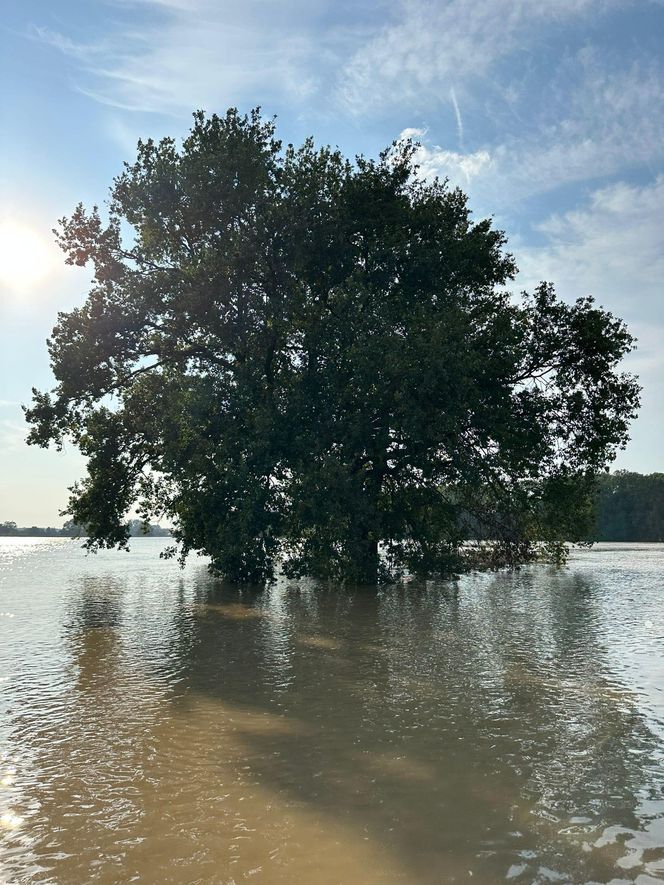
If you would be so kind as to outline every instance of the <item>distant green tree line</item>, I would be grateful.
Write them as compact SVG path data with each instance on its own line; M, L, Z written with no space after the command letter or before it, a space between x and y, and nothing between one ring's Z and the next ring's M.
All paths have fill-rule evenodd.
M12 521L0 522L0 536L21 537L75 537L81 534L76 526L70 521L61 528L56 527L22 526L18 526L16 522Z
M664 473L654 473L646 475L627 471L617 471L599 477L595 503L596 518L592 540L605 541L618 541L664 542Z
M35 526L21 527L12 521L0 522L0 536L21 537L84 537L88 534L85 529L72 520L67 520L61 528L55 527L41 527ZM155 524L145 525L140 519L131 519L128 524L130 537L144 536L161 537L170 536L170 530Z
M617 471L611 474L600 475L597 480L597 488L594 498L594 525L589 539L595 541L636 542L664 542L664 473L654 473L646 475L628 471ZM86 537L86 531L72 520L68 520L62 527L20 527L13 521L0 522L0 536L73 537ZM170 530L154 524L149 525L146 532L144 523L138 519L133 519L128 522L130 536L170 536ZM491 536L478 525L470 533L481 538Z

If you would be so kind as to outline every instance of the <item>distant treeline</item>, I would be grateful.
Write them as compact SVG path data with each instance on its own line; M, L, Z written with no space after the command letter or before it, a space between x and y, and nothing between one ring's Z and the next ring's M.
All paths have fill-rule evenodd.
M599 476L595 506L596 518L595 527L590 540L626 542L664 542L664 473L655 473L647 475L624 471ZM0 523L0 536L36 537L85 537L85 530L70 520L62 528L48 527L18 527L15 522ZM130 533L132 537L144 535L164 537L171 535L169 530L153 523L145 533L143 522L134 518L130 523Z
M664 542L664 473L656 473L645 475L624 470L600 476L596 504L596 524L592 539L601 541L650 542Z
M8 521L0 523L0 536L25 537L68 537L72 538L85 537L86 533L84 528L69 520L61 528L32 526L28 527L20 527L14 522ZM170 536L170 530L155 524L150 524L146 530L143 522L137 519L131 519L129 523L131 537L141 536L164 537Z

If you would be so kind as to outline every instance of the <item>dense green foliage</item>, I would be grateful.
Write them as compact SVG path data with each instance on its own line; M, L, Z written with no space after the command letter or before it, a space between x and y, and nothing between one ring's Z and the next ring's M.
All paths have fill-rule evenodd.
M664 473L656 473L645 475L624 471L618 471L612 474L601 475L598 479L598 491L596 497L596 522L591 536L593 540L606 541L621 541L664 542Z
M395 144L376 161L358 158L352 164L337 151L312 144L282 149L271 122L231 110L225 117L196 115L191 133L179 149L172 139L139 143L137 160L116 179L111 189L108 220L81 207L61 222L60 241L70 263L94 265L95 280L84 306L60 316L49 345L57 386L53 394L34 392L29 442L44 445L70 437L88 458L88 477L73 488L68 513L88 527L91 545L122 545L126 540L125 512L137 502L142 514L166 514L183 551L206 551L219 571L232 579L263 582L281 560L289 574L375 582L378 570L449 574L475 563L462 542L479 534L496 542L480 554L484 565L514 564L534 557L541 540L556 554L563 539L582 536L588 526L592 480L622 444L638 400L638 385L616 367L633 342L623 323L584 298L571 305L558 301L550 284L516 300L504 287L516 271L502 234L487 219L473 223L464 194L440 181L424 183L417 176L410 143Z

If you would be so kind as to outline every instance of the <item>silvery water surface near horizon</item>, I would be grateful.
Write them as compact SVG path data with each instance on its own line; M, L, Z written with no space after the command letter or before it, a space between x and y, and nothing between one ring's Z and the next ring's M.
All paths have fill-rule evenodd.
M455 583L397 587L376 594L280 583L262 592L235 589L209 577L202 560L191 560L183 570L158 558L162 539L137 539L131 553L105 552L90 557L66 539L0 539L0 882L13 883L304 883L308 885L400 883L658 883L664 878L664 545L602 545L575 554L566 570L531 566L517 573L466 577Z

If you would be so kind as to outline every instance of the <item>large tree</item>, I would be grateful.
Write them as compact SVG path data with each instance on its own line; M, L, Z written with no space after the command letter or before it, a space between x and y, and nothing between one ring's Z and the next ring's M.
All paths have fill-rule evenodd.
M633 341L623 323L586 298L566 305L545 282L530 295L512 296L504 287L516 272L503 235L487 220L473 221L463 193L438 180L419 179L411 143L395 143L377 159L346 160L338 150L316 148L312 140L282 149L272 121L230 110L224 117L195 113L192 131L179 147L173 139L139 142L138 156L112 184L106 220L81 206L60 222L58 237L70 264L94 266L94 281L83 307L60 315L48 347L57 384L52 394L34 391L29 442L44 446L71 438L88 459L88 476L73 488L67 513L87 528L91 546L123 546L128 536L126 515L134 505L146 516L169 517L183 554L193 549L210 555L215 568L233 580L269 580L278 562L291 574L367 582L384 570L448 574L473 565L516 564L531 558L542 545L555 554L564 540L583 536L590 513L586 490L623 443L639 397L636 382L616 368ZM481 547L464 544L470 537L491 540Z

